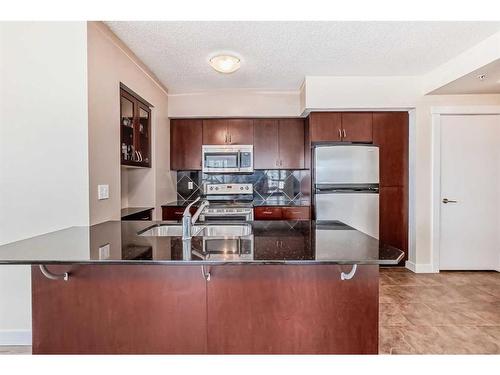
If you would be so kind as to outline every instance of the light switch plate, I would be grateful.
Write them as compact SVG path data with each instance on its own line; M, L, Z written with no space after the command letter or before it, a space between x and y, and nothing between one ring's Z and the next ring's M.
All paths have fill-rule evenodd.
M279 189L283 189L284 187L284 181L279 181L278 183L278 187Z
M191 190L193 189L193 183L194 182L190 181L188 183L188 189Z
M110 245L109 243L99 247L99 259L109 259L110 255Z
M105 184L107 185L98 185L98 198L99 200L108 199L109 197L109 185Z

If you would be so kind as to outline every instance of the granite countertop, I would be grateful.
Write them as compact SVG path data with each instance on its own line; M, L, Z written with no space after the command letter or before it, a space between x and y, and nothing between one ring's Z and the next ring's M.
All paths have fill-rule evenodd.
M273 199L263 200L256 199L252 201L247 202L255 207L262 206L310 206L310 201L306 199L300 200L290 200L282 198L271 198ZM179 200L175 201L168 202L162 205L164 207L184 207L193 201L183 201ZM219 201L215 203L220 203Z
M129 208L125 208L121 209L121 218L122 218L135 214L154 209L154 207L127 207Z
M378 240L339 222L319 222L302 220L300 221L257 221L245 223L252 227L252 234L246 236L229 238L219 238L194 236L192 240L191 254L183 254L181 236L174 237L143 235L141 233L164 224L179 225L175 222L147 221L111 221L88 227L73 227L5 245L0 246L0 264L162 264L166 265L207 264L397 264L403 257L403 252L395 248L380 244Z

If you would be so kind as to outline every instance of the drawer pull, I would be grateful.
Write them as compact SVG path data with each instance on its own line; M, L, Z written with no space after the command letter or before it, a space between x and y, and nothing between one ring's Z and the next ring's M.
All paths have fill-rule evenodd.
M262 211L263 214L273 214L273 212L271 211Z

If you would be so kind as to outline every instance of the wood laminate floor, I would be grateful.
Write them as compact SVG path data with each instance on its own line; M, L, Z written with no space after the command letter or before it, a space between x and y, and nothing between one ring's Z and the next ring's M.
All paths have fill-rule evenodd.
M500 354L500 272L442 272L438 274L416 274L403 268L380 268L380 305L379 354ZM31 346L0 346L0 354L31 354Z

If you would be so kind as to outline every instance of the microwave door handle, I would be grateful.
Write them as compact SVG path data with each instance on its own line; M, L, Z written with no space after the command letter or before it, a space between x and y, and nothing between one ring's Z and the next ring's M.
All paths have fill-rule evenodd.
M237 163L237 167L238 171L241 171L241 151L238 151Z

